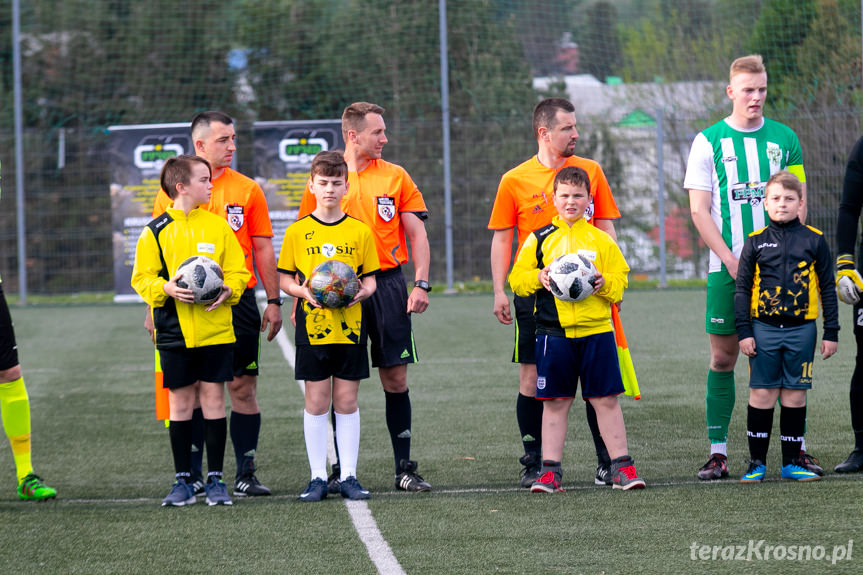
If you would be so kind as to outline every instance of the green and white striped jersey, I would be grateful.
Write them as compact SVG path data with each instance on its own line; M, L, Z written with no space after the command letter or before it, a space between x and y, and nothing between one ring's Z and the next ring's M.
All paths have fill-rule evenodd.
M712 193L711 215L726 244L738 259L747 234L766 226L768 221L763 201L765 186L771 175L781 170L789 170L805 182L801 148L796 134L789 127L764 117L762 126L749 132L731 127L727 118L698 133L692 145L683 186L688 190L699 190ZM724 269L718 256L711 249L709 273Z

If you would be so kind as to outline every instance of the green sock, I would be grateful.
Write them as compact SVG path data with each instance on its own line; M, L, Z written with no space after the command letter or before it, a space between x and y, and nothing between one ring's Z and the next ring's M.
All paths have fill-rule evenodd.
M706 420L709 440L713 443L725 443L728 435L728 429L736 397L735 391L734 372L717 372L710 369L707 376L706 407Z

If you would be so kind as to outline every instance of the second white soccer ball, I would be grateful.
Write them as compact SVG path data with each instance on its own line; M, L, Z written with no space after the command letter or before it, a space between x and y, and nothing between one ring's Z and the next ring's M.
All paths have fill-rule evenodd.
M554 259L549 268L549 284L553 295L560 300L570 302L578 302L583 300L593 293L596 280L597 271L592 261L581 255L574 253L569 253Z
M184 289L192 289L196 304L209 304L216 300L220 295L224 281L224 275L218 263L207 256L196 255L187 259L179 266L177 271L182 277L177 280L177 286Z

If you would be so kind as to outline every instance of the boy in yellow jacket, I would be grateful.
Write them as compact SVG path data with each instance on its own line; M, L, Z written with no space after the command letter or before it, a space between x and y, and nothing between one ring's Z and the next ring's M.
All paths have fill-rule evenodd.
M612 459L613 489L643 489L646 484L637 474L632 459L628 454L625 427L617 396L624 392L611 320L610 306L621 299L627 284L628 265L613 239L606 233L590 225L583 217L591 199L589 176L579 167L565 167L555 176L553 201L558 213L551 224L535 231L526 239L510 274L509 281L515 295L526 296L536 292L536 324L537 398L543 401L542 439L543 461L540 478L531 486L531 492L563 491L561 462L570 408L574 399L579 378L582 383L582 397L595 407L600 431ZM593 293L580 303L556 300L549 290L549 265L554 259L568 253L576 253L591 260L599 272Z
M231 501L221 477L227 433L224 399L224 383L232 379L233 344L235 340L230 306L238 302L249 278L242 249L228 223L221 218L198 207L208 202L212 187L210 164L202 157L182 155L166 161L161 173L161 186L173 200L173 204L162 214L145 227L138 241L131 285L153 310L157 346L164 375L164 386L170 390L170 437L176 475L176 480L169 495L163 499L162 506L180 506L195 503L194 489L189 482L191 469L192 416L196 394L200 396L205 426L205 440L209 471L205 491L208 505L230 505ZM195 304L192 290L179 288L177 270L183 261L194 255L204 255L218 262L224 274L224 285L220 295L211 305Z

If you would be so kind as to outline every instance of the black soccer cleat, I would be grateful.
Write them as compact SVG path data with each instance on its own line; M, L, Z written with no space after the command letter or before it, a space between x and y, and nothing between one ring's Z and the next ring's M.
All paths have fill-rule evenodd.
M417 461L400 460L400 472L395 479L395 487L400 490L412 492L426 492L431 491L431 485L423 479L420 475L416 473L417 467Z
M523 467L520 476L520 483L523 488L531 488L535 482L539 479L542 474L541 471L541 457L531 453L525 453L519 460Z
M697 477L702 480L708 480L719 479L728 476L727 460L727 456L717 453L713 453L705 465L700 468L697 474Z
M336 463L332 465L332 470L331 474L327 477L327 486L329 494L336 495L341 493L340 484L340 463Z
M846 459L845 461L835 466L833 470L837 473L854 473L863 471L863 451L855 449Z
M823 476L824 472L818 459L805 451L801 450L799 457L795 461L798 465L819 476Z
M253 473L247 473L235 480L233 495L241 497L246 496L268 496L272 494L271 490L262 484Z

